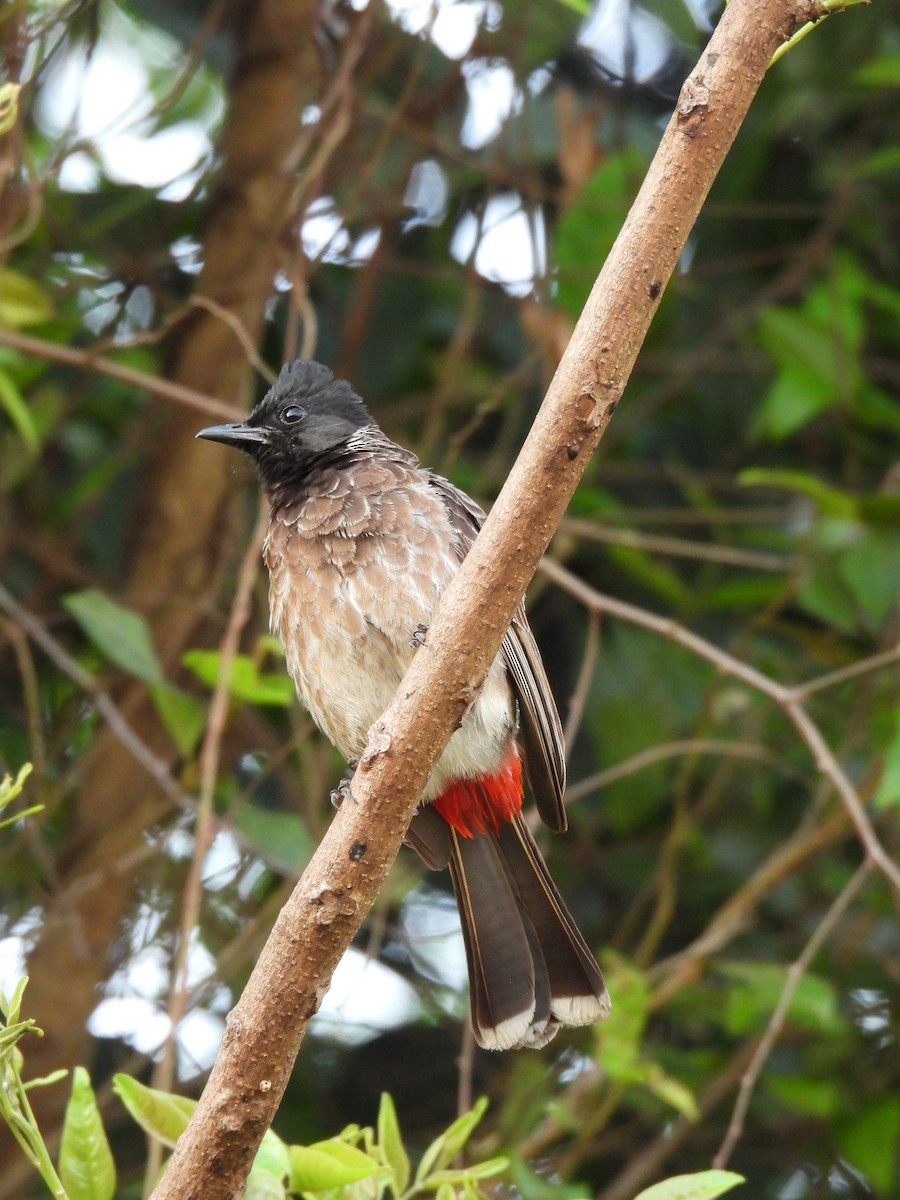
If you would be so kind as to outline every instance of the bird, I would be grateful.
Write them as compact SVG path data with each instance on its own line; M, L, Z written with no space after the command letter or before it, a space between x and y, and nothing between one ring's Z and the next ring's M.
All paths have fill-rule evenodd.
M350 384L319 363L302 359L289 362L246 420L204 428L195 436L241 449L255 461L270 510L262 557L268 569L270 622L284 649L287 669L316 724L351 765L364 754L369 728L382 716L426 633L443 591L453 578L486 518L482 508L448 480L420 466L415 454L387 438ZM469 974L471 1025L478 1045L495 1050L544 1046L561 1027L590 1025L609 1014L610 1002L601 970L554 883L522 812L525 776L543 822L558 833L566 829L564 740L560 719L537 646L520 603L477 698L432 769L405 839L430 870L449 869L459 911Z

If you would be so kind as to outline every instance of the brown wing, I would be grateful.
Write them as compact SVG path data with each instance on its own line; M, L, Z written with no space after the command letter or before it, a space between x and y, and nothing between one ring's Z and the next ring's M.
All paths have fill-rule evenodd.
M527 778L542 820L554 831L566 830L567 821L563 798L565 787L565 753L562 727L556 706L537 646L527 620L524 604L519 604L501 648L518 705L520 722L519 739L524 753ZM442 477L428 473L429 481L442 499L457 537L460 561L467 554L485 519L484 511L465 494Z

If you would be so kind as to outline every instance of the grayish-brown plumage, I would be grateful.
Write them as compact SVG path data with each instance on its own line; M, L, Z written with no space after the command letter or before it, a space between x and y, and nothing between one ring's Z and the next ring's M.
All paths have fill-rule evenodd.
M213 427L198 435L239 446L255 457L272 508L264 555L270 576L270 616L301 698L324 733L349 761L362 755L370 726L381 716L408 667L442 593L477 535L485 513L449 481L421 468L413 455L384 436L352 389L319 364L301 361L286 365L277 382L245 424ZM493 1048L545 1044L561 1024L587 1024L605 1015L610 1006L600 971L558 893L521 813L519 752L542 819L554 830L565 830L565 761L561 725L537 647L520 606L477 700L434 767L406 839L432 870L449 865L460 909L469 966L473 1026L480 1044Z

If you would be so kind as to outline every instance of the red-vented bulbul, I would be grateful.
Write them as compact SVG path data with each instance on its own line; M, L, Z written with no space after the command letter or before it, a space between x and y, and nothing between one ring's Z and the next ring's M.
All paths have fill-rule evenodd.
M296 361L285 366L276 383L244 423L205 428L197 436L239 447L254 458L272 509L263 555L270 574L270 623L284 645L288 669L315 722L349 761L363 755L369 728L384 712L429 624L442 593L468 551L485 517L481 508L448 481L420 467L415 456L386 438L352 388L317 362ZM432 771L406 839L431 870L449 866L461 916L469 970L472 1023L478 1044L493 1049L544 1045L561 1025L587 1025L608 1014L610 1004L600 969L565 906L522 815L523 767L543 821L557 832L566 829L564 748L560 721L535 641L520 605L479 696Z

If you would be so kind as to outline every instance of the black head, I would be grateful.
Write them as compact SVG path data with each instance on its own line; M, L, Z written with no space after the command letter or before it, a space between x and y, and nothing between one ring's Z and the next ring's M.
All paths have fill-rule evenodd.
M268 490L302 480L321 456L343 445L356 430L376 423L347 381L336 379L328 368L314 361L297 360L283 366L277 381L244 422L210 427L198 432L197 437L236 446L253 456Z

